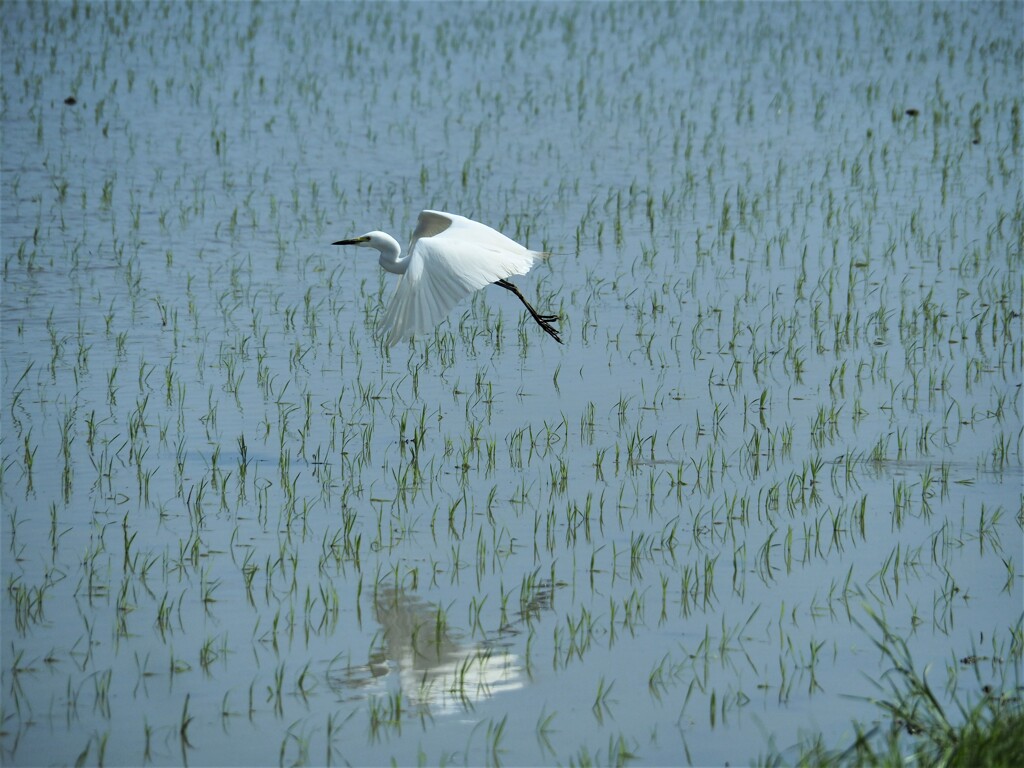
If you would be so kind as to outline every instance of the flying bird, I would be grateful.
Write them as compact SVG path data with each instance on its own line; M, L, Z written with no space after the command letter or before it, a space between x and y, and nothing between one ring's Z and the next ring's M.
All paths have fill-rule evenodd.
M515 285L505 279L513 275L525 275L549 254L530 250L490 227L462 216L444 212L423 210L407 251L403 256L400 244L390 235L381 231L372 231L354 238L337 241L332 245L352 245L376 249L379 253L379 264L385 271L402 276L376 333L390 346L414 335L431 331L461 299L493 283L513 293L524 305L538 325L557 342L562 343L559 332L552 324L559 320L559 315L539 314Z

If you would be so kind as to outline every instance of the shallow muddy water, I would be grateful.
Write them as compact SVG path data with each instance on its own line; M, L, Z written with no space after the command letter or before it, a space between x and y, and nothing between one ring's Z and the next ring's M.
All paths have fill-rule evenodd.
M943 701L976 701L986 685L1011 692L1020 679L1022 635L1021 39L1014 4L8 4L3 13L2 304L3 758L4 764L746 764L819 733L838 746L885 717L872 702L887 669L874 616L906 643ZM517 283L541 312L560 312L564 347L549 339L505 292L489 288L458 307L434 335L382 350L372 332L394 284L368 252L329 244L378 227L406 240L422 207L463 213L553 256Z

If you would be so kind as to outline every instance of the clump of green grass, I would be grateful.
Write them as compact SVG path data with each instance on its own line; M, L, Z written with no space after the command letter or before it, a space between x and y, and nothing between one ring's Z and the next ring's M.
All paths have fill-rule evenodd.
M1011 682L1000 680L1001 685L980 684L980 696L953 701L953 711L942 703L928 682L925 671L916 671L906 641L892 633L882 617L871 614L882 635L872 640L891 666L875 684L886 693L873 702L889 716L888 727L883 723L865 731L859 724L855 724L856 738L848 747L836 749L828 747L819 734L800 745L795 760L775 752L761 762L768 766L791 764L802 766L890 766L921 765L971 768L1020 766L1024 758L1024 686L1019 678L1019 664L998 665L1003 669L1012 668L1018 672ZM961 666L975 666L981 659L972 655L961 660ZM1016 646L1008 649L1008 655L1019 661L1022 649ZM1020 623L1014 635L1019 636Z

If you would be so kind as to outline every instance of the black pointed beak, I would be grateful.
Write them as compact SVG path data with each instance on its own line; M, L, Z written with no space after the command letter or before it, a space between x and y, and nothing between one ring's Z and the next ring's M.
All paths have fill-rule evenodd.
M347 239L343 240L332 243L332 245L358 245L368 241L369 238L365 237L357 237L359 238Z

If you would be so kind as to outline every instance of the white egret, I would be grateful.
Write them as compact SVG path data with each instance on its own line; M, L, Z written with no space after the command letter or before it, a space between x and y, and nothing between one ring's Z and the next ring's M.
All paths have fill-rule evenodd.
M491 284L498 285L517 296L543 330L561 344L559 331L552 326L560 316L539 314L514 284L504 279L513 275L523 275L549 254L529 250L492 228L459 215L425 209L420 214L407 253L402 256L400 244L391 236L381 231L372 231L358 237L337 241L332 245L352 245L377 249L383 270L402 276L380 324L378 334L389 346L415 334L431 331L461 299Z

